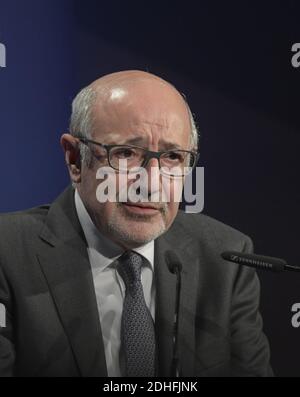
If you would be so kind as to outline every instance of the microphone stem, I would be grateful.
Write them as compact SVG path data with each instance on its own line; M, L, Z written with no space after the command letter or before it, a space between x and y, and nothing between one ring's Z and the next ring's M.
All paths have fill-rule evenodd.
M178 377L179 375L179 370L178 365L179 361L178 354L178 335L179 313L180 296L181 288L181 272L180 272L177 267L176 272L176 278L177 276L176 285L176 297L175 304L174 319L173 340L173 356L171 368L171 376L174 377Z
M295 266L286 264L285 266L284 266L286 270L300 272L300 267Z

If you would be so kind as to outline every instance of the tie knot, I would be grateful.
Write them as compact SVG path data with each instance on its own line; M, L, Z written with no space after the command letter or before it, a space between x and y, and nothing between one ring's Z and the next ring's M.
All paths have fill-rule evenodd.
M132 287L136 285L140 282L141 278L141 269L143 262L143 257L139 254L135 252L131 251L126 251L119 259L117 269L123 280L127 289Z

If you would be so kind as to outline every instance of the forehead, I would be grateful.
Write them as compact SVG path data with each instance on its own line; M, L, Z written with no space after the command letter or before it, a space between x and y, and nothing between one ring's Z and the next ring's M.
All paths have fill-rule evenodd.
M93 123L93 138L111 143L112 139L117 142L129 139L133 139L137 136L149 141L158 141L173 142L179 145L186 145L189 139L191 127L189 115L186 104L180 94L172 87L166 83L162 83L158 81L136 81L129 84L116 84L99 91L92 111Z

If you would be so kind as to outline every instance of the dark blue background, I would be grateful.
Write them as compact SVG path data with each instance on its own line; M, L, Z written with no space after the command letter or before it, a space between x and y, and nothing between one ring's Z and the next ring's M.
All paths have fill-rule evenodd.
M1 192L0 199L0 212L14 211L52 201L69 182L59 142L60 134L67 130L72 98L79 89L103 74L126 69L143 69L157 74L170 81L186 94L201 131L201 165L205 167L205 212L245 232L253 238L257 253L287 258L291 264L300 265L299 242L299 157L300 139L299 94L300 69L291 68L291 44L300 41L297 1L275 1L271 2L251 1L233 2L211 1L143 1L15 0L0 0L0 41L7 47L7 67L0 70ZM278 275L259 273L262 284L262 310L272 350L272 363L276 374L283 376L300 376L297 353L300 349L300 330L291 327L291 305L300 301L300 276L288 274Z

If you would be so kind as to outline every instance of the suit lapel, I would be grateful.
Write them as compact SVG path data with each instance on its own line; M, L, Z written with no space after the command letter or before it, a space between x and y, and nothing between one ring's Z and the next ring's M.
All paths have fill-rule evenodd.
M174 311L175 303L175 291L176 279L174 275L169 272L165 259L165 253L169 248L168 242L162 236L155 241L154 273L156 290L156 305L155 324L157 339L159 370L159 376L170 376L170 368L172 357L172 347Z
M91 269L88 257L85 240L76 213L73 196L74 190L70 187L58 198L50 208L45 224L40 236L42 240L37 256L46 279L62 324L69 339L72 350L80 372L82 376L107 376L104 348Z
M197 300L199 264L192 236L188 234L184 231L184 226L178 225L176 220L169 231L164 235L155 240L155 271L156 293L156 327L159 362L159 376L170 376L170 372L173 350L173 330L175 303L176 285L176 276L169 272L165 259L165 253L169 250L174 251L182 263L182 280L180 300L179 318L178 339L180 370L181 375L192 374L194 369L195 331L196 304Z
M74 201L74 191L70 186L53 204L49 210L44 227L40 235L41 243L37 256L46 279L57 310L65 331L69 339L72 350L81 375L86 376L107 376L107 372L102 335L92 275L86 247L86 242L76 212ZM197 300L199 273L199 261L200 255L191 235L185 229L184 224L176 219L168 232L155 240L155 255L156 311L155 324L157 336L159 367L159 376L170 376L170 369L172 357L173 327L174 317L176 276L170 273L165 261L165 254L167 250L174 251L182 263L182 283L180 301L178 339L179 337L179 356L181 375L188 374L190 377L194 370L196 304Z

